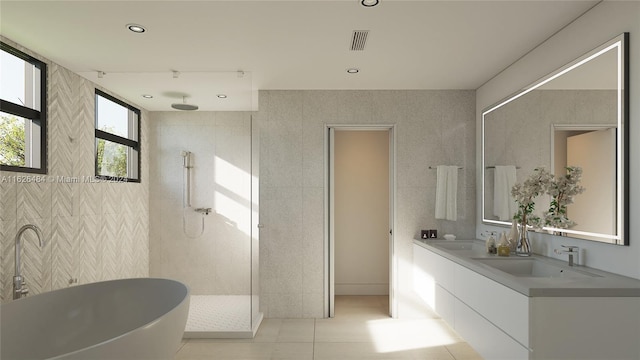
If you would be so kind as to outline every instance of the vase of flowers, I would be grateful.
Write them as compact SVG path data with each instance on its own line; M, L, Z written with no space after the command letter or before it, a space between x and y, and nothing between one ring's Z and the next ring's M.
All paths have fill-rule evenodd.
M578 184L581 179L582 171L581 167L566 167L566 175L555 177L543 168L535 168L533 174L522 183L518 183L513 186L511 193L518 206L518 211L514 216L514 221L517 221L520 227L516 249L516 254L522 256L531 256L531 246L528 235L528 225L537 229L546 226L558 229L566 229L576 224L567 217L567 205L573 203L574 196L584 192L585 188ZM533 213L535 209L535 198L546 193L551 197L550 208L543 212L543 219ZM554 231L554 234L561 234Z
M516 254L520 256L531 256L531 245L528 237L527 226L530 225L536 227L540 227L541 219L533 213L535 209L535 203L534 199L546 191L553 176L543 168L535 168L533 174L522 183L518 183L513 186L511 193L518 206L518 211L514 216L514 220L520 224L520 230L516 250Z
M531 249L531 245L529 239L528 231L526 229L526 223L519 226L522 228L520 230L515 253L519 256L531 256L532 252Z

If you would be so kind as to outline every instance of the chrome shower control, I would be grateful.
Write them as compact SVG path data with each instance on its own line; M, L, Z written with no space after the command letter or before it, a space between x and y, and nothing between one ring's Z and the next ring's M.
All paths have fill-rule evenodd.
M207 215L212 212L212 209L210 208L196 208L195 211L202 214Z

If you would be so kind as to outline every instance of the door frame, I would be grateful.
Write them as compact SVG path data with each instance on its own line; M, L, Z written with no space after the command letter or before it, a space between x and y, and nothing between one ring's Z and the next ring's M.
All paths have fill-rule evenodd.
M573 132L571 131L589 132L607 130L613 130L614 142L618 140L617 135L617 124L583 124L579 123L575 124L561 124L551 123L551 154L550 169L555 171L555 167L556 139L557 132ZM615 232L613 235L609 234L608 236L613 236L612 241L613 244L621 244L620 239L624 229L623 223L624 219L622 216L615 216L615 211L613 222L615 225ZM581 238L589 240L603 240L602 236L589 237L594 233L574 230L568 230L569 234L575 234L576 238ZM612 208L620 210L619 206L623 200L623 186L617 186L613 199L614 203ZM620 173L616 171L612 174L614 178L613 182L616 183L616 178L619 178ZM618 147L614 151L614 155L619 156Z
M334 214L332 196L333 198L333 145L334 137L333 133L337 130L344 131L389 131L389 137L389 254L389 313L392 318L396 318L398 313L397 308L396 290L397 286L397 258L395 248L396 203L395 199L396 187L396 132L394 124L371 124L359 125L325 124L324 133L324 318L334 317L335 313L335 241L333 232Z

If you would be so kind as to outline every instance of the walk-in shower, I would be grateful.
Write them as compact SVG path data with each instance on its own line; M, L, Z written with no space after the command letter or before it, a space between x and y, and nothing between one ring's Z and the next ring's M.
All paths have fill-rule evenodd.
M257 140L250 112L163 112L151 113L152 135L151 150L155 156L151 162L150 201L150 276L176 279L188 285L191 291L189 315L185 331L185 338L252 338L263 317L259 310L258 257L258 175Z

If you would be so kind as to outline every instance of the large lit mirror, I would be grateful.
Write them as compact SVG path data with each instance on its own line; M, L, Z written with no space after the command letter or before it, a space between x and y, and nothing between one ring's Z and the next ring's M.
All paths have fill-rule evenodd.
M544 227L543 231L558 235L628 246L628 130L628 49L627 44L628 32L600 46L521 91L486 109L482 114L482 151L483 223L509 226L518 207L512 199L505 200L505 189L512 182L522 182L537 168L543 167L556 175L565 174L567 165L581 167L583 171L581 184L586 190L574 197L575 202L567 207L567 217L576 224L566 229ZM543 196L537 198L535 212L539 214L548 209L550 200ZM500 173L496 180L496 165Z

